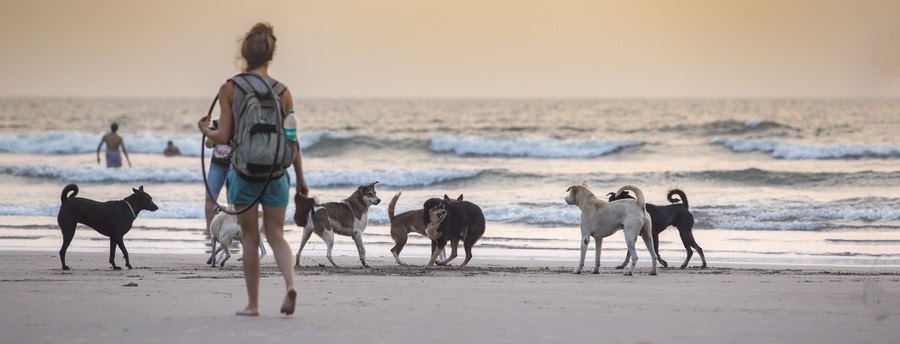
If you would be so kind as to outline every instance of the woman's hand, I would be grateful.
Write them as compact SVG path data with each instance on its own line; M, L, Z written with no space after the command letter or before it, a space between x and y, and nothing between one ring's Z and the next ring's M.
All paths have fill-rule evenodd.
M202 134L207 135L210 127L210 120L211 120L210 116L205 116L200 119L197 124L199 129Z
M309 186L305 180L305 178L301 178L296 184L297 193L308 197L309 190Z

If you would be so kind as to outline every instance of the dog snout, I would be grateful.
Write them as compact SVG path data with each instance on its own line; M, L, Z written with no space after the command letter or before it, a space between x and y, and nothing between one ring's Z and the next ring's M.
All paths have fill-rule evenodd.
M381 201L379 197L378 199L377 196L374 201L375 206L376 205L380 204Z
M154 212L158 210L159 209L157 205L154 203L150 203L150 205L148 209L149 211Z
M572 204L571 196L568 196L564 198L565 202L570 205Z

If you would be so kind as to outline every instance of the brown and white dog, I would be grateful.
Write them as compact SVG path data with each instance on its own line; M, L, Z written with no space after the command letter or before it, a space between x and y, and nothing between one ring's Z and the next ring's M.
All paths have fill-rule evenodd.
M395 216L395 206L402 192L398 192L389 203L388 214L391 226L391 236L395 244L390 250L398 265L407 265L399 259L399 254L403 249L407 241L409 233L417 233L427 237L425 225L423 221L423 209L411 210ZM456 201L462 201L464 195L460 194ZM443 252L440 257L442 261L446 258ZM436 220L435 224L440 225L440 220Z
M381 200L377 197L375 187L378 181L365 185L360 185L352 195L340 202L331 202L315 205L309 215L306 226L304 226L300 247L295 257L295 267L299 267L300 257L303 248L313 232L324 240L327 248L326 257L334 266L339 266L332 260L332 250L334 242L334 234L350 236L356 244L362 266L371 268L366 259L365 250L362 236L368 221L368 211L370 206L379 204Z
M595 240L595 266L591 273L599 274L600 257L603 238L613 234L620 228L624 229L625 239L632 261L631 266L624 271L624 275L631 276L637 260L635 245L638 234L642 237L649 252L652 260L652 269L650 275L657 275L657 258L651 235L652 224L650 216L647 212L643 192L634 185L627 185L620 188L617 194L627 189L635 193L637 199L625 199L609 202L596 197L588 188L587 183L585 182L580 185L571 186L566 191L570 194L565 198L567 204L578 206L582 210L581 225L581 239L580 244L581 252L579 266L572 272L579 275L583 268L587 247L592 236Z

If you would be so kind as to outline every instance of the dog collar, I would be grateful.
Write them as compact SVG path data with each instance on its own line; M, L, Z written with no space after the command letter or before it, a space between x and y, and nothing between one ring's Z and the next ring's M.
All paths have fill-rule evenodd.
M136 218L136 215L132 207L127 200L123 200L126 204L130 210L134 218Z

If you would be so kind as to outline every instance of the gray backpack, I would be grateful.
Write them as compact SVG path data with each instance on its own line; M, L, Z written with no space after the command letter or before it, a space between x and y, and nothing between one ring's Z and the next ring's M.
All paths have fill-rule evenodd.
M232 111L234 119L234 131L232 145L232 165L239 176L248 181L265 181L275 167L274 177L280 177L285 169L291 165L294 159L294 145L285 139L283 124L285 118L281 99L286 87L273 79L266 78L250 73L242 73L230 79L237 85Z

